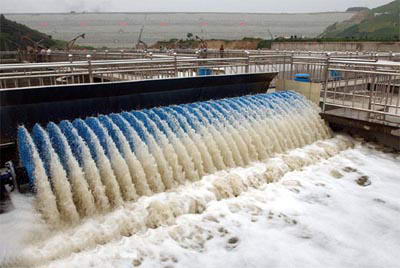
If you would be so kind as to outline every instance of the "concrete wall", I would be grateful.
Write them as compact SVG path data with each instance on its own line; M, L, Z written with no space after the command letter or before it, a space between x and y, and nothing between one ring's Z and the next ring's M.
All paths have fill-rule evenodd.
M285 50L293 50L316 51L373 51L390 52L388 51L396 52L400 52L400 42L273 42L272 45L272 49Z

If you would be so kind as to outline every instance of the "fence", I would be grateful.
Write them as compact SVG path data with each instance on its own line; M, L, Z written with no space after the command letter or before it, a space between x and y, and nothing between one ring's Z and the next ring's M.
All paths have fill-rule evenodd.
M172 50L164 49L159 49L137 50L128 49L126 50L73 50L69 51L57 50L52 51L49 55L40 56L32 51L29 53L26 51L0 51L0 64L27 62L33 63L44 62L65 62L85 60L87 55L91 55L93 60L109 60L128 59L159 58L172 57L175 52L180 57L207 58L218 58L223 57L225 58L246 57L248 53L252 56L261 55L285 55L299 57L325 57L327 52L319 51L308 51L300 50L296 51L280 50L225 50L222 54L219 50L213 49L208 49L206 53L196 49L176 49ZM384 52L362 52L340 51L333 51L329 52L332 57L343 58L372 59L378 60L400 61L400 53Z
M281 70L285 70L288 60L286 56L266 55L252 56L248 54L244 57L228 58L205 58L183 57L175 54L169 57L161 58L118 60L100 60L94 61L91 56L88 56L86 61L78 61L54 63L10 64L6 64L0 65L0 88L12 88L32 86L84 83L103 82L126 80L137 80L176 77L189 77L199 75L199 70L204 69L210 69L214 75L266 72L273 72Z
M332 113L342 116L367 121L372 121L395 126L400 126L400 98L399 94L400 82L400 64L390 63L374 63L343 61L330 62L326 67L325 80L323 84L322 102L323 104L323 112Z
M249 52L237 51L240 56L225 58L201 58L190 56L190 51L181 51L181 54L173 54L157 57L147 53L144 58L105 60L94 60L92 56L86 56L85 61L74 61L53 63L15 64L0 64L0 88L12 88L62 84L97 83L126 80L134 80L157 79L177 77L188 77L201 75L203 70L207 70L215 75L268 72L277 72L279 80L292 80L295 74L306 73L310 75L311 82L322 84L321 97L323 112L332 112L333 107L337 113L365 120L375 120L383 123L400 125L400 117L399 91L400 85L400 63L386 60L378 60L376 55L355 58L354 53L321 54L309 52L296 53L278 52ZM391 54L392 59L398 56ZM276 85L274 80L271 85Z
M98 54L94 56L86 55L83 61L83 54L76 55L69 57L69 61L63 62L51 62L24 64L0 64L0 88L6 88L63 84L102 82L121 80L137 80L176 77L188 77L198 75L200 69L210 69L215 75L222 74L229 74L267 72L279 72L279 79L290 79L297 73L303 72L311 74L313 81L320 82L324 79L323 72L327 59L326 55L322 57L306 52L307 56L281 52L277 53L260 51L256 52L231 51L230 53L237 53L238 57L220 58L200 58L191 54L177 54L155 55L150 52L145 54L131 53L121 54L122 59L106 60L98 59L104 57L115 57L117 53L111 54ZM347 57L336 54L334 59L353 59L354 54L346 54ZM126 55L140 58L128 59L122 58ZM75 61L74 57L80 59Z

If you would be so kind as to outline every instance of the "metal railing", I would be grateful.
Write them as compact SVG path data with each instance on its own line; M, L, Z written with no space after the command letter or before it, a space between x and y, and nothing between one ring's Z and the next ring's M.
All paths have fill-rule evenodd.
M341 116L350 117L355 119L371 121L398 126L400 126L400 97L399 93L400 85L400 63L363 62L358 61L356 62L345 60L337 61L330 61L325 67L325 81L323 82L322 101L322 112L333 113Z
M237 51L241 57L206 58L183 56L179 54L166 55L162 56L149 53L143 58L129 59L97 60L90 55L86 55L84 60L75 61L71 56L68 61L55 62L8 64L0 64L0 88L8 88L49 85L115 81L124 80L137 80L175 77L190 77L198 75L200 69L211 69L214 75L225 74L233 74L261 72L279 72L279 79L291 79L296 73L303 72L311 73L313 81L322 81L323 66L326 62L326 57L296 56L292 54L265 52L256 54L249 52Z
M378 60L374 57L355 58L338 54L316 54L305 52L301 54L287 53L281 52L277 53L269 52L256 53L246 52L242 56L225 58L203 58L184 56L185 54L171 54L164 57L149 57L133 59L94 60L92 56L86 55L83 61L71 61L51 63L17 64L0 64L0 88L12 88L51 85L89 83L98 83L116 81L129 81L149 79L157 79L177 77L189 77L201 75L202 70L212 71L212 75L268 72L278 72L276 79L285 80L292 80L297 73L308 73L312 82L322 84L321 100L323 112L331 112L334 108L338 112L365 120L371 120L400 125L400 99L399 95L400 81L400 62ZM270 85L275 85L275 79Z
M153 78L180 77L185 76L195 76L200 68L210 68L214 74L235 74L240 73L274 71L279 72L279 79L292 79L296 73L309 73L313 82L324 82L324 68L328 61L364 61L371 64L378 60L369 58L356 59L349 53L345 54L349 57L342 57L338 53L328 56L320 53L315 55L310 52L302 53L308 55L280 52L276 53L269 51L256 54L249 52L237 51L245 55L226 58L205 58L182 56L181 54L154 55L150 53L145 54L144 58L104 60L97 59L91 55L86 55L84 60L75 60L71 56L68 61L25 64L0 64L0 87L4 88L43 85L68 84L74 83L101 82L120 80L139 80Z
M217 49L208 49L207 52L202 52L198 49L157 49L139 50L127 49L125 50L73 50L69 51L57 50L52 51L49 55L45 55L41 56L33 51L29 53L26 51L0 51L0 63L5 63L32 62L30 63L45 62L78 61L85 60L87 55L91 55L93 60L106 60L129 59L134 59L158 57L170 57L176 52L179 57L212 58L218 58L222 56L226 58L237 57L246 57L247 54L254 55L289 55L299 57L324 57L326 53L330 53L332 57L345 58L370 59L396 61L400 61L400 53L384 52L360 52L338 51L327 52L317 51L297 51L275 50L237 50L227 49L222 53Z
M289 60L286 56L266 55L252 56L248 53L246 57L226 58L208 58L180 57L175 54L169 57L161 58L125 60L93 60L91 56L87 56L85 61L60 62L56 63L10 64L6 64L0 65L0 88L11 88L37 86L64 84L103 82L127 80L135 80L154 79L174 77L190 77L199 75L199 70L204 69L210 69L214 75L262 72L272 72L281 70L285 70L285 66Z

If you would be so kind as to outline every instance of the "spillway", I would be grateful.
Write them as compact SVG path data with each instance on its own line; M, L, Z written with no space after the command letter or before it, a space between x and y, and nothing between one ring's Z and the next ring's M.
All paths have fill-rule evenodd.
M138 200L142 196L147 196L175 188L180 185L200 180L203 176L220 170L247 165L255 161L263 161L274 155L295 148L302 147L313 142L330 136L330 131L319 116L317 107L296 92L285 91L276 93L253 95L125 112L56 123L51 122L44 126L37 124L29 131L22 125L18 131L18 143L20 159L28 174L30 184L37 196L37 206L46 221L55 225L63 223L75 223L84 218L120 207L126 202Z

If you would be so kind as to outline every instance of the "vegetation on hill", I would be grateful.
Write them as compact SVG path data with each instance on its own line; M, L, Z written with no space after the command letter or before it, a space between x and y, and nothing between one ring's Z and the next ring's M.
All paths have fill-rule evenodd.
M11 50L24 49L28 46L35 47L35 45L41 47L61 48L65 47L66 42L64 41L54 39L50 36L40 32L32 29L22 24L6 19L2 13L0 16L0 51Z
M369 10L363 10L354 15L351 19L340 23L336 23L330 26L321 34L320 38L340 38L353 40L398 41L400 37L399 35L400 31L400 21L399 17L400 13L400 0L395 0L385 5Z
M345 11L348 12L359 12L363 11L368 10L370 9L366 7L352 7L350 8L349 8Z
M272 41L259 38L245 37L240 40L232 40L214 39L204 40L207 44L207 47L211 49L219 49L223 45L225 49L266 49L271 48ZM174 49L179 48L184 49L188 48L192 49L196 49L201 47L203 40L197 38L192 38L193 34L187 33L188 38L184 39L176 39L174 38L169 40L161 41L156 42L151 48L161 48Z

